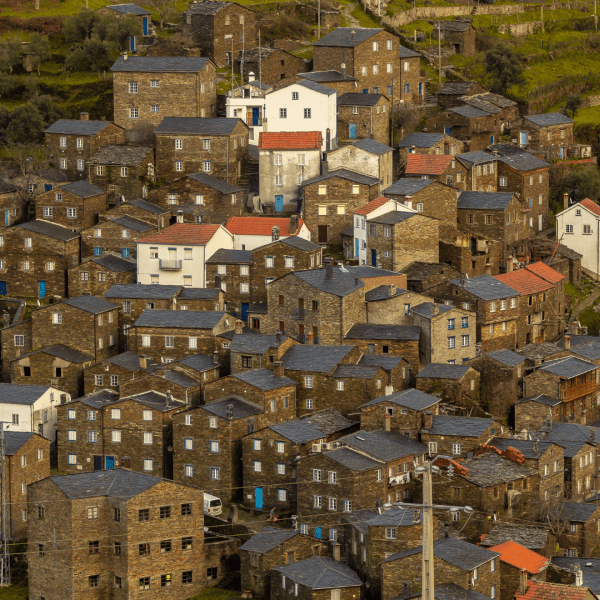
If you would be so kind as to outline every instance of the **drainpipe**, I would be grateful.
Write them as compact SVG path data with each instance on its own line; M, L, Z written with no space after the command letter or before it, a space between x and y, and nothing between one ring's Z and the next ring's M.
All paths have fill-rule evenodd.
M227 137L226 148L226 155L227 173L226 180L229 184L229 137Z

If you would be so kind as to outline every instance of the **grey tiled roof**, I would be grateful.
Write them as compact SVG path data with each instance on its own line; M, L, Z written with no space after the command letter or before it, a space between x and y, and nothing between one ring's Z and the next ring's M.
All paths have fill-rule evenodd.
M405 211L391 211L384 214L373 218L369 220L370 222L384 224L388 225L392 225L409 220L410 218L419 215L416 213ZM411 223L407 226L411 227Z
M142 299L172 299L182 287L177 285L170 285L114 284L104 295L105 298Z
M120 398L119 393L108 389L103 389L96 392L88 394L76 400L76 402L80 402L85 405L94 408L101 408L108 405L120 402Z
M103 147L95 153L88 162L92 164L109 165L122 165L137 166L153 152L153 148L145 146L108 145ZM149 160L153 160L152 156Z
M454 305L438 304L426 302L410 308L411 311L416 314L421 316L427 319L431 319L434 317L454 309ZM437 313L433 315L432 311L434 306L437 306Z
M393 507L380 514L375 513L375 515L367 521L367 526L380 527L396 527L413 526L415 522L414 518L415 514L415 510L398 507ZM420 512L419 510L419 519L421 519Z
M360 472L370 470L374 468L381 467L382 463L350 448L338 448L326 453L326 456L339 464L348 468L353 471Z
M286 370L328 373L332 371L352 350L352 346L332 346L310 345L293 345L286 351L281 360Z
M213 118L191 117L165 117L160 124L154 131L155 134L169 134L230 135L235 127L241 120L237 118Z
M203 372L220 366L219 362L215 363L213 357L202 354L198 354L189 356L179 360L178 362L186 367L199 372Z
M440 398L435 397L413 388L409 388L389 395L382 395L362 405L361 408L386 402L390 402L399 406L405 407L415 411L422 411L440 402Z
M383 95L378 93L344 93L337 99L338 106L351 106L355 105L366 106L375 106Z
M190 3L189 7L185 12L186 13L206 15L208 16L215 15L224 9L236 3L232 2L224 2L220 0L217 1L213 0L204 0L201 2L196 2Z
M256 332L255 334L243 335L235 335L232 340L230 348L231 352L236 352L254 354L265 354L269 349L278 347L277 336L275 335L267 335ZM286 340L288 336L284 335L281 335L280 343Z
M365 293L365 301L369 302L374 301L385 300L391 298L389 291L391 287L388 285L381 285L372 289ZM407 290L397 287L395 296L401 295L407 292Z
M595 432L595 440L600 442L600 428L593 427L574 423L552 423L552 427L548 430L545 440L554 441L562 445L562 441L573 442L589 442L591 430Z
M562 404L561 400L547 396L547 395L540 394L536 395L527 397L518 400L518 403L534 402L536 403L543 404L549 406L554 406Z
M147 201L143 199L135 199L128 202L128 203L137 207L148 211L152 213L157 215L164 214L170 212L168 209L158 206Z
M369 509L358 509L351 512L343 514L343 520L351 525L360 532L366 535L368 532L368 521L376 515L378 514L375 510Z
M112 123L109 121L99 121L67 119L60 119L45 130L45 133L52 133L68 135L95 135Z
M434 30L440 29L443 31L453 31L462 32L467 30L472 27L471 23L467 21L439 21L434 24Z
M133 326L136 327L143 327L186 328L211 329L215 327L227 313L219 311L185 311L163 310L144 310ZM233 316L230 321L233 325L234 317Z
M457 205L457 209L486 210L504 210L508 207L512 200L514 195L512 192L491 192L469 191L464 191L460 193Z
M320 245L305 239L298 236L290 236L285 238L277 240L277 242L284 244L290 247L298 249L304 251L313 251L319 249Z
M18 452L29 439L37 434L30 432L4 431L5 447L5 453L7 456L11 456Z
M376 365L381 366L384 370L389 371L398 367L402 362L406 362L404 358L397 356L378 354L368 355L370 354L365 354L360 358L359 364L372 365Z
M553 444L560 445L555 442L551 442L543 440L533 441L535 440L524 440L513 438L508 439L496 437L489 442L489 445L493 446L504 452L509 447L515 448L521 452L526 459L539 459ZM537 453L536 450L536 443L537 445Z
M348 27L339 27L322 38L314 42L312 46L325 46L348 47L354 47L368 39L382 30L378 28Z
M103 361L112 364L114 364L132 372L139 370L143 370L140 364L140 356L130 351L125 352L109 358ZM147 364L157 365L156 363L147 358Z
M530 121L539 126L543 127L555 125L566 124L572 124L574 120L558 112L554 112L552 113L541 114L535 115L528 115L524 117L526 120Z
M378 184L379 180L356 172L345 169L337 169L315 177L306 180L302 182L301 186L305 186L314 183L327 180L336 177L349 180L361 184L372 186Z
M516 297L521 294L517 291L493 277L489 275L484 275L467 279L463 284L459 278L451 281L454 285L462 287L466 291L483 300L492 300L505 298Z
M153 225L128 215L125 215L120 217L110 217L109 220L135 231L142 232L150 230L156 227Z
M361 364L339 364L331 376L336 378L361 379L371 380L376 376L379 371L380 367Z
M489 427L494 425L493 419L486 419L470 417L464 417L441 415L433 415L432 427L428 428L421 429L422 434L470 437L479 437L485 433ZM500 431L500 425L494 428Z
M214 299L220 294L221 290L217 288L192 288L184 287L181 291L177 297L177 300L209 300Z
M278 528L266 526L257 533L252 536L249 540L238 548L241 550L262 554L272 550L284 542L298 535L300 535L298 531L292 530L286 530Z
M413 145L418 148L429 148L433 146L444 138L446 134L424 133L418 133L414 132L407 135L402 139L398 145L399 148L411 148Z
M329 71L324 71L300 73L296 74L300 77L314 81L318 83L338 82L347 81L356 81L356 79L344 73L337 71L331 70Z
M15 357L12 361L18 360L27 357L42 353L57 357L69 362L78 364L86 362L92 362L95 360L93 356L77 351L62 344L55 344L53 345L39 349L35 351Z
M248 264L252 263L252 251L242 250L225 249L221 248L214 253L210 258L205 261L206 264L237 264L241 263Z
M348 419L338 411L332 408L328 408L300 418L282 422L277 424L269 425L270 429L297 444L304 444L327 437L333 433L339 432L349 428L357 424L357 423Z
M203 172L199 172L188 176L188 177L222 193L223 194L231 194L245 190L241 187L232 185L220 179L211 176Z
M448 583L435 586L435 600L489 600L489 597L484 595L481 593L474 590L463 588L454 583Z
M408 48L401 45L399 47L399 54L401 58L420 57L420 54Z
M192 388L198 386L200 386L200 382L188 375L176 369L167 369L162 372L161 377L168 381L178 385L184 388Z
M563 512L564 518L573 522L586 522L593 515L596 510L596 504L570 502L566 502L564 505Z
M315 557L283 566L274 567L273 570L281 573L294 582L315 590L320 589L328 589L352 587L358 587L362 586L362 582L356 573L348 566L344 563L328 557L317 556Z
M347 265L346 268L350 274L356 277L363 278L390 277L395 277L399 274L394 271L382 269L377 267L367 265L353 266Z
M526 478L536 474L535 470L515 462L494 452L488 452L469 459L464 460L460 464L469 470L468 474L460 476L474 483L483 487L493 486L498 484Z
M489 114L497 114L501 112L501 109L496 106L488 101L480 97L476 96L466 96L461 98L461 101L468 106L472 106L485 112Z
M600 359L600 342L591 342L593 343L572 346L571 351L578 356L591 361Z
M28 385L24 385L5 383L0 383L0 404L14 404L33 405L49 388L49 386Z
M499 523L489 532L481 542L481 546L490 547L512 540L525 547L531 550L541 550L546 544L550 531L548 527L541 525L519 525L511 523Z
M516 169L523 171L528 171L541 168L550 167L549 163L538 158L526 152L524 153L514 154L498 157L499 161Z
M152 14L148 11L147 11L133 3L128 4L114 5L108 5L104 7L119 13L124 14L131 14L141 16L148 15Z
M94 262L114 272L121 272L134 271L137 267L137 263L135 260L127 259L111 254L105 254L101 256L92 258L90 262Z
M418 261L414 261L405 267L403 271L407 276L407 280L418 281L422 281L433 275L436 275L446 269L450 268L450 265L443 263L427 263Z
M86 198L94 196L105 193L107 191L84 180L80 180L70 183L66 184L59 189L67 191L79 197Z
M363 324L355 324L346 334L345 339L371 339L394 340L420 340L420 327L411 325L390 325L365 323Z
M115 309L115 305L102 298L91 296L80 296L75 298L64 300L63 303L78 309L94 314L98 314Z
M461 106L459 107L454 107L447 110L450 112L452 112L469 119L477 118L482 117L489 116L489 112L470 106Z
M230 420L235 420L255 416L264 412L263 407L241 398L233 397L227 397L219 401L201 406L200 408L218 416L222 418L227 418ZM232 411L233 417L229 418L227 416L227 407L232 406Z
M209 60L208 58L192 57L153 57L129 56L125 61L121 55L109 70L113 71L132 72L199 72Z
M470 368L472 368L467 365L440 363L430 363L423 368L415 377L420 378L449 379L458 380L465 376Z
M415 194L431 184L435 183L435 180L403 178L396 181L391 186L384 190L383 195L387 196L388 194L405 195L403 196Z
M248 385L258 388L264 391L272 390L290 386L294 386L298 385L296 381L284 376L279 378L272 370L266 369L256 369L233 375L232 376Z
M498 159L491 154L481 151L474 151L472 152L465 153L455 156L458 160L470 168L474 165L490 162Z
M599 368L594 364L584 360L569 356L550 361L545 362L540 368L540 369L564 378L572 378Z
M452 81L442 84L438 90L437 94L449 94L456 95L454 94L463 95L467 94L472 90L473 85L477 85L476 82L470 81Z
M368 152L378 155L383 155L393 151L393 148L381 143L376 141L371 138L364 138L353 143L353 146L357 147Z
M296 84L316 92L329 96L335 94L337 94L337 90L308 79L304 79L300 81L296 82Z
M372 431L362 431L362 430L339 439L352 447L368 454L375 459L386 462L394 459L413 454L420 455L427 452L427 447L420 443L415 441L404 435L394 431L386 431L382 430Z
M131 400L158 411L162 412L166 412L170 410L181 408L185 406L185 402L170 398L166 394L153 390L148 391L126 397L122 397L119 401Z
M484 356L489 357L507 366L511 367L515 367L519 365L524 362L525 358L516 353L506 349L503 349L485 354Z
M326 275L326 270L324 267L303 271L295 271L283 277L297 277L316 289L336 296L343 297L356 291L366 285L358 277L353 275L349 272L342 272L338 266L333 266L333 278L329 279Z
M18 227L37 233L63 241L68 241L80 237L79 233L75 231L59 225L41 220L33 220L17 225Z

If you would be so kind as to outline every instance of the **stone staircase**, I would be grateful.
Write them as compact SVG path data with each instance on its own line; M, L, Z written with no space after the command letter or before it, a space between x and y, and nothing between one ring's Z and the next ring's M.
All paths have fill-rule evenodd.
M254 158L248 158L243 167L241 175L238 181L238 186L244 188L244 206L247 206L248 198L251 193L258 194L259 190L259 161Z

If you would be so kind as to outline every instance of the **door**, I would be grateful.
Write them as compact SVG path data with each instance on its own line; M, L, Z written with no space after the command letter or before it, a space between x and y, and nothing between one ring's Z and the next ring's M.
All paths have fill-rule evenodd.
M299 325L298 323L298 341L302 343L304 343L305 339L304 328L304 324L300 323Z
M418 86L418 92L419 96L422 96L423 94L423 84L421 81Z
M521 131L520 134L520 145L522 146L526 146L527 144L527 132L525 131Z
M318 228L318 243L327 243L328 236L327 233L327 225L319 225Z
M320 539L322 539L322 528L320 527L315 527L315 538Z
M565 155L564 157L565 154L564 149L565 151L564 147L561 147L560 150L560 158L561 160L564 159Z
M44 298L46 294L46 281L39 281L38 284L38 288L39 288L38 292L39 298Z
M252 110L252 124L253 126L257 126L259 125L260 111L259 107L253 107Z
M10 215L9 210L5 210L5 226L7 226L7 228L10 224Z
M144 36L147 36L148 34L148 19L149 18L145 17L143 19L143 32Z
M169 248L168 250L169 258L169 262L175 262L177 258L177 249L175 248Z
M7 294L7 282L5 281L0 281L0 295L2 296L6 296Z
M130 49L133 53L135 50L135 36L130 36Z
M349 135L350 139L356 139L356 134L357 130L356 123L351 123L353 122L349 123Z
M241 304L241 314L240 316L243 321L247 321L248 317L249 305L251 304L243 302Z
M100 470L102 470L102 456L100 455L94 455L94 469L95 471Z
M275 209L274 207L275 212L283 212L283 195L276 195L275 198Z
M264 508L263 507L263 488L259 487L255 487L255 508L260 509Z
M377 266L377 251L374 249L372 249L371 252L371 265L375 267Z
M106 456L105 460L106 470L113 470L115 466L115 457L113 456Z
M122 258L130 258L130 249L128 248L122 248Z
M494 144L494 136L492 136L494 135L490 136L490 144Z
M359 256L359 248L360 242L358 238L355 238L355 251L354 258L358 258Z
M53 186L50 184L44 184L44 191L46 192L51 190Z

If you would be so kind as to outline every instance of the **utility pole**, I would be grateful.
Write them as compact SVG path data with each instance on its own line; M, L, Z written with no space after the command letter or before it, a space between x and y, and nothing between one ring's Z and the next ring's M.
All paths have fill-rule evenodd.
M7 586L11 584L10 570L9 537L9 524L6 481L6 464L5 459L6 443L4 435L4 426L8 422L0 422L0 475L1 479L0 498L1 521L0 534L0 586Z
M439 72L439 83L441 86L442 80L442 65L441 44L441 21L438 20L438 50Z
M317 22L318 26L317 35L317 39L320 40L320 26L321 18L320 20L321 12L321 0L318 0L318 9Z

